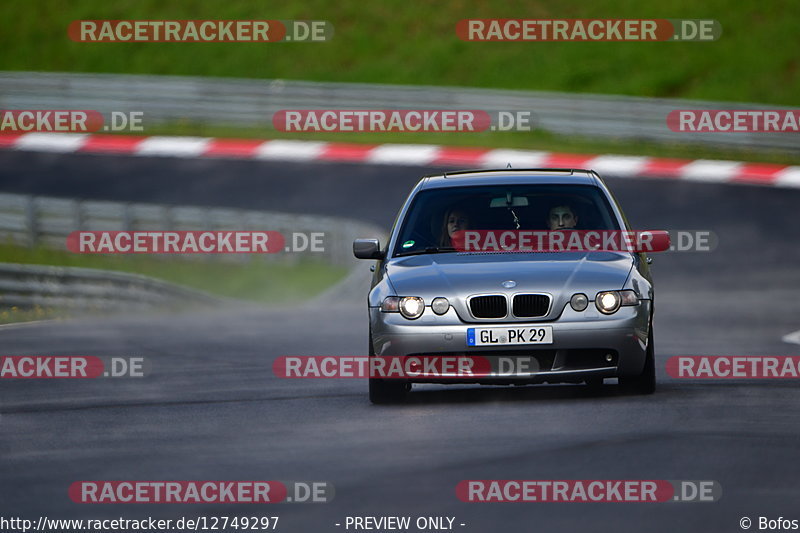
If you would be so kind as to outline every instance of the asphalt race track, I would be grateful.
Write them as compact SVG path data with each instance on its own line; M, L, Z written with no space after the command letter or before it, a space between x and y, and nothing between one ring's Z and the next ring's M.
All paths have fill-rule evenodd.
M455 529L467 532L511 531L740 531L740 517L799 518L800 401L796 380L690 381L668 378L663 363L673 355L800 355L800 345L783 342L782 336L800 329L800 189L607 177L634 228L714 230L720 242L715 251L655 255L656 303L655 335L659 391L650 397L621 396L611 382L599 394L577 385L496 388L427 386L414 391L405 405L380 407L368 403L365 382L357 380L281 380L272 375L272 361L280 355L366 355L365 293L369 262L363 263L364 287L293 308L267 309L249 307L178 315L124 316L0 328L1 354L144 356L152 363L153 375L143 379L95 380L2 380L0 393L0 501L10 513L21 517L82 518L278 515L282 531L343 531L347 515L455 516ZM389 226L404 196L421 175L436 169L371 165L175 159L0 152L0 191L143 202L229 206L351 216ZM262 506L79 505L68 499L67 488L76 480L286 480L331 481L337 489L333 503ZM457 482L468 479L629 479L718 480L723 496L716 503L463 503L454 496Z

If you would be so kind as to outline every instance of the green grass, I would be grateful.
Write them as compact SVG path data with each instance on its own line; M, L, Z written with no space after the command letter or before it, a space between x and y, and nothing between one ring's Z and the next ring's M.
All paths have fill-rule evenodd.
M427 133L364 133L321 132L317 133L295 133L279 132L266 128L251 128L223 126L187 122L147 126L147 135L179 135L251 139L292 139L355 143L411 143L466 147L524 149L571 153L639 155L670 158L735 160L792 165L800 164L800 156L787 152L728 147L720 148L698 144L660 143L629 140L614 140L558 135L539 130L528 132Z
M15 306L8 308L0 308L0 324L6 324L44 320L51 320L69 317L69 313L64 310L42 307L38 305L31 309L22 309Z
M361 0L284 2L193 0L166 2L158 0L122 0L111 2L95 0L46 0L34 2L3 2L0 6L0 70L25 70L162 74L485 87L761 102L790 105L800 102L800 34L797 29L797 0L668 0L648 4L632 0L562 0L486 2L465 0L365 2ZM491 17L528 18L707 18L719 20L724 31L716 42L588 42L505 42L487 43L461 42L453 30L458 19ZM67 38L67 24L76 19L324 19L333 22L336 34L330 43L74 43Z
M331 266L318 262L302 262L292 265L265 262L256 256L246 263L230 263L218 261L193 260L177 257L160 257L144 255L83 255L40 247L28 248L11 244L0 244L0 262L45 265L68 266L103 269L140 274L197 289L219 296L264 303L280 303L306 299L319 293L343 278L347 271L345 268Z

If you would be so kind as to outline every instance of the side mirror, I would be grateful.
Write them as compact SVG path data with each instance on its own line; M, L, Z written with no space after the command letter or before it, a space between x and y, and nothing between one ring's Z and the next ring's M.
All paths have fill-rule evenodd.
M378 239L356 239L353 243L353 252L355 257L359 259L383 259L385 255L380 248L380 244Z

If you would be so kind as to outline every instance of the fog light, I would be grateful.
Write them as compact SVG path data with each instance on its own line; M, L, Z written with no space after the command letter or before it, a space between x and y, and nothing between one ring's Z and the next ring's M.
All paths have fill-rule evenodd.
M588 305L588 298L585 294L580 293L573 295L570 301L570 304L573 309L578 312L584 311Z
M442 297L437 297L432 301L431 306L431 310L438 315L443 315L449 310L450 306L449 302L446 298Z

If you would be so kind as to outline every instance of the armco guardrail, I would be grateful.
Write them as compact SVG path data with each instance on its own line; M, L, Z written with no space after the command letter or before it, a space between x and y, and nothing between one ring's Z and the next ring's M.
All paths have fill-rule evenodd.
M147 125L175 121L188 121L226 125L272 127L272 114L287 109L479 109L488 111L531 111L536 127L556 133L601 138L637 139L661 142L700 143L711 145L748 147L796 152L800 150L796 133L707 133L673 132L667 127L666 116L674 109L790 109L759 104L576 94L530 91L368 84L157 76L20 72L0 72L0 109L92 109L104 113L142 111L145 134Z
M335 217L317 216L220 208L166 206L161 205L79 200L11 194L0 194L0 239L26 245L42 245L66 251L66 237L73 231L174 231L206 230L278 231L289 241L295 233L323 233L323 251L311 251L309 247L304 250L287 253L257 254L200 254L189 256L193 259L238 261L257 260L294 263L303 259L320 261L339 266L352 266L356 261L352 255L352 241L357 238L381 235L382 230L358 221Z
M202 292L189 289L141 275L83 268L0 263L0 308L16 307L31 308L38 306L43 308L74 309L96 311L143 309L192 305L213 305L225 301Z
M217 208L185 207L67 199L10 194L0 194L0 240L30 246L39 245L66 251L66 237L70 232L80 230L112 231L249 230L279 231L289 238L295 233L323 232L324 251L308 251L268 254L198 254L185 257L195 260L249 261L256 260L294 263L304 258L352 268L358 264L352 254L352 242L355 238L380 236L385 232L374 226L343 218ZM0 263L0 308L41 306L47 308L97 310L148 308L190 304L219 304L222 299L141 275L82 268L27 265Z

